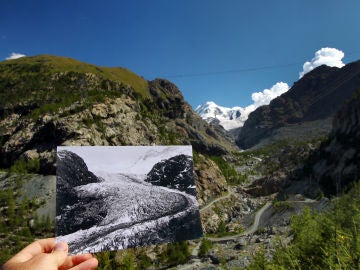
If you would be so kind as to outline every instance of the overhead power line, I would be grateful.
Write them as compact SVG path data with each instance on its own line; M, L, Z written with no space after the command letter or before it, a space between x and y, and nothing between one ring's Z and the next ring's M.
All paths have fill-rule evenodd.
M163 77L168 78L179 78L198 77L216 75L226 74L237 73L250 72L254 71L267 70L283 68L294 66L298 66L301 67L304 63L304 61L300 62L297 62L285 64L274 65L255 67L251 67L238 69L230 70L223 70L204 72L195 73L173 74L164 75ZM354 55L360 53L357 51L351 51L353 52L346 53L345 57L346 56Z
M217 75L235 73L250 72L255 71L272 69L283 68L302 64L302 62L298 62L296 63L285 64L279 65L264 66L258 67L252 67L239 69L231 70L215 71L209 72L195 73L181 74L165 75L162 77L171 78L176 78L193 77L197 77L213 75Z

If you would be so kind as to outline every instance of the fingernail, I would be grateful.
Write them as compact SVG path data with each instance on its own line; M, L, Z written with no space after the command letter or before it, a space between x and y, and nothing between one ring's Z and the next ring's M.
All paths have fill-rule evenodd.
M66 243L62 242L60 242L56 244L53 250L56 251L67 251L68 247Z

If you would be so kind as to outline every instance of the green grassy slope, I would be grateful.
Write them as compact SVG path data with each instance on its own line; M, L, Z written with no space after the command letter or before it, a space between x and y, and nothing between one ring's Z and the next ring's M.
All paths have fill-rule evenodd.
M82 77L94 74L103 84L104 87L108 81L119 83L124 87L130 87L134 89L136 93L145 98L149 96L148 83L146 80L127 69L123 68L119 68L99 67L69 58L47 55L38 55L40 56L26 57L0 62L0 102L5 108L11 104L16 104L20 101L24 101L24 95L31 97L34 92L40 97L48 94L47 92L57 90L66 84L64 77L67 74L71 74L65 79L73 81L72 75L76 75ZM49 89L49 85L53 86L53 89ZM79 82L79 88L83 87ZM35 98L36 101L41 98ZM64 92L66 90L60 89ZM59 82L59 76L61 79Z

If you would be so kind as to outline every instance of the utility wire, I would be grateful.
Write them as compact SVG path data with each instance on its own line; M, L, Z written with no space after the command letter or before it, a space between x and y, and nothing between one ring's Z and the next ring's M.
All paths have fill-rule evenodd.
M162 77L169 78L181 78L200 77L205 76L218 75L236 73L248 72L264 70L283 68L294 66L299 66L304 64L304 61L300 62L297 62L285 64L255 67L251 67L239 69L229 70L217 71L209 72L191 73L185 74L187 73L181 74L170 74L162 76ZM353 51L348 53L344 56L348 56L353 55L358 53L357 51Z
M197 77L213 75L217 75L235 73L249 72L263 70L271 69L282 68L293 66L297 66L302 63L298 62L296 63L285 64L279 65L275 65L258 67L242 68L244 69L229 70L209 72L197 73L182 74L170 75L165 75L162 77L171 78L176 78L193 77Z

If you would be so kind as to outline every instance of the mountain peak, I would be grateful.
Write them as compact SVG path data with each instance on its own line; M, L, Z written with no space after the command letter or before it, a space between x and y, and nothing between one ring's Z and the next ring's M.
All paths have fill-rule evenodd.
M230 108L225 107L217 105L214 101L209 101L204 104L197 106L195 110L201 117L209 123L215 123L220 125L224 127L224 129L229 130L237 128L242 126L246 120L248 116L248 112L244 108L237 106Z

